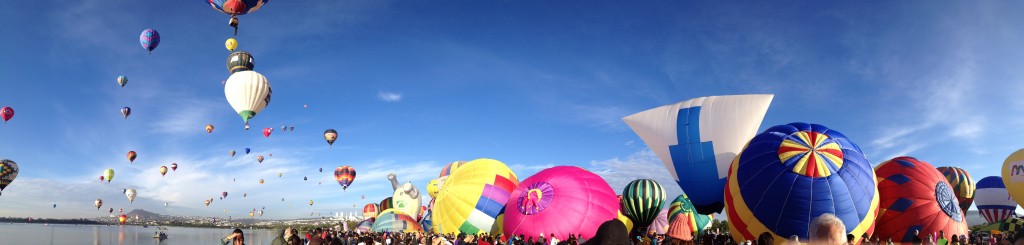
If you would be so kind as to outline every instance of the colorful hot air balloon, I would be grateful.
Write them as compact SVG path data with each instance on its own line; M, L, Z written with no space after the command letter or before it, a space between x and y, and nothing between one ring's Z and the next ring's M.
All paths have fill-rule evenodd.
M1011 196L1006 187L1002 178L998 176L990 176L979 180L976 186L975 199L975 203L980 213L988 223L995 223L1006 219L1013 215L1017 205L1015 199Z
M265 159L264 156L260 155L256 157L258 158L257 159L258 163L262 163L264 160Z
M623 198L622 203L624 207L624 214L632 220L640 232L646 234L646 228L654 221L662 207L666 199L664 188L658 182L648 179L640 179L630 182L623 190Z
M140 43L144 49L146 49L149 54L159 45L160 41L160 36L158 32L154 29L145 29L141 34L139 39Z
M693 205L685 193L676 198L670 205L668 211L669 224L670 224L669 230L666 234L671 237L678 239L683 239L689 236L692 240L692 234L695 233L699 235L704 233L704 229L710 227L713 216L709 215L704 215L697 213Z
M230 74L233 74L240 71L252 71L255 65L254 61L254 57L249 53L244 51L238 51L230 54L227 61L227 67Z
M128 80L126 76L118 76L117 79L117 83L122 87L123 87L127 84Z
M371 219L376 218L380 210L380 206L379 205L374 203L370 203L370 204L365 205L363 209L363 218L366 219Z
M340 166L335 170L334 175L338 183L342 186L343 190L346 190L349 185L353 182L356 176L356 170L350 166Z
M171 169L172 171L176 171L176 170L178 167L179 166L175 163L172 163L171 165Z
M311 201L310 199L309 204L311 207L314 203L314 201L312 200Z
M281 127L281 131L287 131L287 127L286 125L282 125Z
M168 168L165 166L160 166L159 171L162 176L166 176L164 175L168 172Z
M356 229L358 231L362 233L371 232L374 221L374 218L370 218L362 221L357 224Z
M616 193L600 176L581 168L573 166L557 166L543 170L524 180L512 191L505 207L503 226L504 234L531 236L541 233L553 235L559 239L567 240L570 234L594 237L599 225L603 222L617 217L618 209Z
M973 180L966 170L956 167L940 167L936 169L944 176L951 186L958 201L961 211L966 212L973 202L976 188Z
M96 199L94 203L94 205L97 209L97 210L102 206L103 202L101 199ZM112 212L113 209L111 207L110 211Z
M659 158L683 190L687 192L698 213L709 214L722 211L723 205L723 190L726 184L727 171L733 159L748 141L755 135L774 95L741 95L701 97L644 111L622 118Z
M410 216L392 209L382 211L374 221L372 231L379 232L417 232L422 231L422 229L417 221Z
M128 199L131 202L129 203L133 203L134 200L137 195L137 191L135 189L131 188L127 189L126 188L125 194Z
M338 137L338 132L333 129L327 129L324 133L324 137L327 142L330 146L333 146L333 144L336 140Z
M269 138L270 134L272 133L273 129L268 127L269 128L266 128L262 131L264 136L268 138Z
M507 203L513 190L520 183L513 171L500 161L482 158L466 163L450 174L439 192L432 218L442 232L456 232L460 231L469 234L476 234L484 232L493 234L502 232L502 217L505 203Z
M228 38L225 42L225 46L227 50L232 51L233 51L237 48L238 44L236 39L234 38Z
M450 163L444 167L441 171L439 175L438 181L439 191L441 187L442 188L443 188L445 180L457 169L461 166L465 165L467 163L464 161L456 161Z
M126 223L127 219L128 219L126 215L125 214L120 214L122 215L118 216L118 219L121 225L127 224Z
M209 206L212 202L212 199L207 199L209 200L204 200L204 202L203 202L205 206Z
M264 184L264 180L262 179L260 179L259 182L260 184Z
M391 200L391 208L400 213L406 214L415 219L419 216L421 210L420 209L422 202L417 189L410 183L405 183L405 184L394 190Z
M19 173L19 169L17 165L14 161L7 159L2 159L0 162L0 192L13 182Z
M230 76L225 85L225 95L232 108L240 115L244 122L248 125L248 121L265 108L269 104L272 92L269 82L266 77L254 71L239 71Z
M224 191L226 192L222 192L221 195L222 198L226 198L228 196L228 192Z
M232 158L236 153L234 150L230 150L229 153L229 154Z
M1006 158L1002 167L1001 174L1002 180L1007 190L1014 200L1020 200L1024 201L1024 148L1013 153Z
M379 208L379 210L384 210L393 208L392 199L392 197L386 197L386 198L382 200L378 206Z
M860 148L840 132L818 124L792 123L772 127L754 137L736 159L730 168L727 187L725 191L728 221L732 236L737 240L754 240L764 232L771 233L776 241L783 241L794 235L803 240L808 239L808 228L813 219L827 213L833 214L843 221L847 234L854 234L856 244L864 233L871 233L879 207L879 196L874 172Z
M944 176L930 164L910 157L897 157L880 164L874 169L878 180L878 190L880 195L879 206L881 211L878 215L873 236L878 237L892 238L894 242L908 244L914 241L915 232L922 234L936 234L940 232L951 234L967 234L967 223L953 190Z
M256 11L270 0L207 0L208 3L217 11L230 15L229 26L233 27L236 35L237 35L238 20L237 16L251 13Z
M0 108L0 118L2 118L5 124L8 120L9 120L14 116L14 112L13 108L4 106L1 110Z
M249 154L251 150L249 149L251 148L246 148L244 149L245 153L245 154Z
M667 233L669 228L668 213L668 209L662 209L658 214L651 224L647 227L647 231L652 232L659 235L663 235Z
M427 185L427 189L428 195L432 198L436 198L436 196L439 190L438 181L439 183L438 179L434 179L429 181Z
M430 203L428 205L418 221L421 227L427 232L433 232L433 223L432 219L433 217L432 213L434 201L434 199L431 199Z
M123 107L120 111L124 118L125 120L129 115L130 117L131 112L131 108L126 106L127 107Z
M127 158L132 164L135 159L136 159L137 155L138 154L134 151L129 151L127 154Z
M213 132L212 131L214 130L214 126L211 124L207 124L205 127L205 129L208 134Z
M104 171L104 175L108 183L114 178L115 173L113 169L107 169Z

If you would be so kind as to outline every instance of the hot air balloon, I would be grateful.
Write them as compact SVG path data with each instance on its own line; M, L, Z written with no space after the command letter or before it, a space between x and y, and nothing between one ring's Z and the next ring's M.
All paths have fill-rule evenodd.
M251 150L249 149L251 148L246 148L244 149L245 153L245 154L249 154Z
M287 126L283 125L281 127L281 131L287 131Z
M966 212L973 202L974 198L974 193L976 188L972 177L963 169L956 167L940 167L936 169L944 176L951 186L958 201L961 211Z
M600 176L581 168L573 166L557 166L543 170L524 180L512 191L505 207L503 226L504 234L531 236L541 233L553 235L559 239L568 240L570 234L577 235L581 234L585 237L594 237L599 225L603 222L617 217L618 209L616 193Z
M632 220L641 233L646 234L646 229L656 218L666 199L664 188L658 182L648 179L639 179L630 182L623 190L622 198L622 203L624 207L624 214Z
M113 208L109 208L108 213L112 213L113 212ZM98 198L98 200L101 206L102 202L102 200L101 202ZM98 206L97 209L99 208Z
M319 172L321 172L321 174L323 170L322 166L320 169L319 167Z
M13 108L4 106L6 107L0 108L0 115L5 123L9 120L14 116L14 112Z
M379 205L374 203L370 203L370 204L365 205L363 209L363 215L364 219L371 219L376 218L380 210L380 206Z
M356 229L358 231L362 233L365 233L371 231L374 222L374 218L370 218L362 221L357 224Z
M228 193L226 192L222 192L221 195L222 198L226 198L228 195Z
M123 87L127 84L128 80L126 76L118 76L117 79L117 83L122 87Z
M124 118L125 119L127 119L128 115L129 117L131 113L131 108L126 106L127 107L123 107L120 111Z
M249 214L250 217L254 217L255 215L254 211L250 211Z
M337 131L336 131L333 129L327 129L324 133L324 137L327 142L330 146L333 146L333 144L336 140L338 137Z
M211 124L207 124L205 127L205 129L208 134L213 132L212 131L214 130L214 126Z
M121 225L127 224L126 223L127 219L128 219L126 215L125 214L121 214L118 218L119 221Z
M140 43L144 49L146 49L149 54L159 45L160 41L160 36L158 32L154 29L145 29L141 34L139 39Z
M165 202L164 205L166 208L168 205L168 203Z
M175 163L172 163L171 165L171 169L172 171L176 171L176 170L178 167L179 166Z
M105 177L101 175L100 177L99 175L99 181L102 183L105 179Z
M1024 148L1013 153L1006 158L1002 167L1001 176L1006 189L1013 198L1015 200L1020 200L1024 201Z
M410 216L392 209L382 211L373 222L373 231L378 232L417 232L422 231L422 228L416 220Z
M260 209L262 210L257 211L258 216L261 217L262 217L264 210Z
M432 198L436 198L436 196L439 190L438 181L438 179L434 179L429 181L427 185L427 189L428 195Z
M272 132L274 130L271 128L265 128L263 131L263 135L268 138Z
M115 174L113 169L107 169L104 171L104 175L108 183L114 178L114 174Z
M450 174L439 192L433 213L433 220L441 229L434 229L446 232L455 232L459 231L469 234L477 234L483 232L494 234L502 232L502 212L504 204L508 202L511 193L519 182L515 174L502 162L491 159L477 159L460 166L458 170Z
M122 189L122 193L125 194L123 193L127 193L127 189Z
M19 173L19 169L17 165L14 161L7 159L2 159L0 162L0 192L13 182Z
M688 235L691 240L693 234L704 234L704 229L708 228L711 224L712 216L708 215L704 215L697 213L693 205L685 193L676 198L670 205L668 211L669 223L670 225L669 230L666 234L671 237L678 239L685 239Z
M238 20L237 16L251 13L256 11L270 0L208 0L207 2L217 11L230 15L229 26L234 28L235 35L237 35Z
M168 172L168 168L165 166L160 166L159 171L162 176L166 176L164 175Z
M137 194L136 190L132 188L128 188L125 193L130 203L134 203L133 202Z
M127 158L132 164L135 159L136 159L137 155L138 154L134 151L129 151L127 154Z
M379 210L383 210L390 209L393 207L392 202L392 197L386 197L386 198L382 200L378 206L379 208Z
M230 54L227 61L227 67L230 73L233 74L240 71L249 71L253 70L254 66L254 60L253 56L249 53L244 51L238 51Z
M312 200L311 201L310 199L309 204L311 207L314 203L314 201Z
M236 39L232 38L228 38L225 42L225 46L228 51L229 49L229 52L233 51L237 48L238 44Z
M350 166L340 166L335 170L334 175L338 183L342 186L343 190L346 190L349 185L353 182L356 176L356 170Z
M303 179L305 181L309 180L308 179L308 178L304 176Z
M279 172L278 176L279 178L283 176L283 175L284 174Z
M257 159L258 163L262 163L264 160L265 159L264 156L260 155L256 157L258 158Z
M663 235L667 233L669 228L668 213L668 209L662 209L658 214L651 224L647 227L647 231L652 232L659 235Z
M248 125L248 121L265 108L269 104L272 92L271 87L266 77L254 71L239 71L230 76L225 85L225 95L232 108L240 115L244 122Z
M287 131L292 131L293 133L294 129L294 126L289 126L289 130Z
M103 202L101 199L96 199L94 203L94 205L97 209L97 210L102 206ZM111 211L112 213L112 209L111 207Z
M871 233L879 207L879 196L874 172L860 148L840 132L821 125L802 123L791 123L772 127L754 137L732 164L725 193L730 232L736 240L754 240L764 232L771 233L776 241L783 241L794 235L803 240L808 238L808 229L812 220L827 212L833 214L843 221L847 234L853 234L857 244L864 233Z
M243 194L243 197L247 197L247 193L245 191Z
M880 195L879 206L881 210L876 221L874 236L892 238L894 242L908 244L914 241L915 232L922 234L935 234L941 232L945 234L967 234L967 228L966 218L960 207L952 189L944 176L930 164L910 157L897 157L880 164L874 169L878 179L878 191Z
M229 153L229 154L232 158L236 153L234 150L230 150Z
M365 199L365 195L361 195L361 199Z
M207 199L209 200L204 200L204 202L203 202L205 206L209 206L212 202L212 199Z
M728 168L733 159L754 134L755 135L774 95L734 95L730 96L714 96L697 98L648 110L622 118L661 160L682 189L687 192L699 214L709 214L722 211L723 205L723 190L725 186Z
M119 213L123 213L123 209L121 208L118 209Z
M395 190L391 199L391 208L398 212L408 215L414 219L420 215L422 201L418 191L411 183L405 183Z
M259 181L260 184L263 184L264 182L263 178L262 180L261 178Z
M1014 212L1017 206L1015 199L1011 196L1006 187L1002 178L998 176L990 176L979 180L976 186L975 199L975 203L980 213L988 223L995 223L1010 217Z
M443 168L439 174L438 183L439 191L441 187L442 188L443 188L445 180L447 180L450 174L454 173L455 170L467 163L464 161L456 161L450 163Z

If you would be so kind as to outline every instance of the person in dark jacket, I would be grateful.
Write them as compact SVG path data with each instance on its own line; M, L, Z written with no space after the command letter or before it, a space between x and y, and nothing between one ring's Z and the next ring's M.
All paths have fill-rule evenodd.
M324 239L323 241L322 236L323 230L320 228L315 228L309 239L308 245L324 245Z
M298 231L294 228L288 228L286 232L284 237L288 245L300 245L303 243Z

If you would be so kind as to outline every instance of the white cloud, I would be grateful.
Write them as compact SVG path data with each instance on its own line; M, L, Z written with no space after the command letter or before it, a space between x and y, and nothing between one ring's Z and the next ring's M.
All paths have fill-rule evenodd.
M389 92L385 92L381 91L383 92L378 92L377 96L381 101L388 102L400 102L402 98L402 94L398 93Z
M673 199L677 196L682 194L683 192L676 182L673 177L669 175L661 161L650 149L645 147L641 150L630 155L624 158L615 158L604 160L592 161L588 170L601 176L617 193L621 193L623 188L630 182L637 179L653 179L662 185L665 188L668 199Z

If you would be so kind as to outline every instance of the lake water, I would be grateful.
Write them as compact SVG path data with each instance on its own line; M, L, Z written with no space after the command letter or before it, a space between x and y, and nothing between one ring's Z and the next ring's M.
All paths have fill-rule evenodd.
M51 225L33 224L0 224L0 244L90 244L99 245L162 244L166 245L185 244L219 244L219 240L229 234L234 229L168 227L165 232L169 238L161 241L152 237L157 227L144 228L140 226ZM243 229L246 245L270 245L274 235L272 230Z

